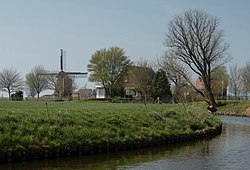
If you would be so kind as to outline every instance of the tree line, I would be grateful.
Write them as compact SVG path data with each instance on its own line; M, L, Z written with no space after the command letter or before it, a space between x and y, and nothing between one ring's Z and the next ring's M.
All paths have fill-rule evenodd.
M70 81L71 85L67 85L65 77L64 78L64 85L62 83L59 76L51 76L42 65L37 65L25 76L25 80L23 80L20 73L13 69L4 69L0 74L0 87L1 91L7 92L10 100L19 100L23 95L22 91L25 90L30 97L34 97L36 94L39 101L41 91L48 90L54 90L54 95L57 95L59 98L59 93L68 89L72 94L73 89L71 84L75 82ZM93 73L89 78L92 81L98 82L102 82L106 91L107 97L113 98L116 96L123 96L119 85L124 81L125 74L123 74L127 67L134 65L130 61L127 56L122 56L120 61L119 59L119 55L113 55L118 51L122 52L119 54L124 54L122 49L118 47L113 47L110 49L115 51L105 56L105 64L102 63L100 58L98 58L98 68L95 76ZM139 73L136 78L139 83L136 90L143 94L144 96L148 96L148 102L150 97L155 98L160 97L164 101L170 101L172 95L170 89L170 84L168 80L167 76L164 70L160 70L155 74L149 71L148 66L144 65L138 66L137 67L143 68ZM63 91L61 86L66 86L70 88L64 87ZM109 55L110 54L114 57L108 58ZM89 64L88 67L94 67Z
M138 89L146 98L151 92L151 96L155 97L165 93L169 93L170 84L172 84L172 91L173 99L177 101L185 97L183 90L191 88L206 101L213 106L217 107L216 98L220 97L223 99L227 92L227 90L236 96L243 94L247 96L249 92L250 80L249 62L241 68L234 66L230 67L229 74L225 66L231 59L227 52L229 44L225 42L223 29L219 28L219 21L217 17L212 16L201 10L189 10L175 17L170 21L164 43L166 50L165 54L158 58L154 63L153 69L157 71L153 78L146 73L148 72L142 72L138 80L139 84ZM134 65L125 54L124 48L116 47L98 50L92 54L87 66L90 73L89 80L96 83L100 83L105 89L107 95L112 98L118 94L120 85L126 76L124 74L129 66ZM23 86L19 73L12 69L8 70L4 69L0 75L0 88L8 92L9 96L14 91ZM43 81L40 72L38 76L36 68L27 74L25 84L29 89L31 93L36 93L39 95L43 89L54 87L52 81L46 80L44 85L35 82ZM202 89L197 88L194 80L195 78L200 80L204 88ZM140 66L146 68L152 67L146 62L142 62L136 66ZM42 68L40 68L42 71L46 71Z
M22 76L21 78L21 74L14 69L13 68L9 69L2 69L4 70L0 72L0 90L8 93L9 99L9 100L13 99L10 97L14 94L19 94L24 90L25 90L30 94L28 95L33 97L37 94L39 101L39 96L42 91L53 88L52 87L52 82L49 78L49 77L45 75L47 72L44 68L43 66L39 65L33 68L30 73L26 74L25 78L27 79L23 80Z
M158 59L156 63L157 67L166 72L168 78L174 86L173 91L174 100L178 101L178 99L184 98L183 94L183 89L191 88L205 100L210 105L216 107L217 105L216 98L225 96L227 92L227 88L236 95L235 88L233 91L233 84L236 88L241 86L234 84L240 80L246 96L249 92L249 75L248 64L240 71L236 71L238 75L233 75L232 69L230 69L230 75L228 75L225 66L231 59L227 52L229 44L225 42L223 29L219 28L219 21L217 17L212 16L201 10L189 10L180 15L178 15L171 20L168 27L168 31L165 38L164 43L166 47L166 53ZM112 89L112 88L115 81L108 78L110 76L116 78L111 75L115 72L108 72L105 62L107 57L105 53L106 49L99 50L92 57L88 66L89 73L91 71L90 81L99 82L105 87L106 85L110 87L105 90ZM197 88L193 76L194 76L201 81L203 88ZM107 68L114 68L113 64ZM109 64L116 63L117 62L109 62ZM105 74L109 74L109 76L104 76ZM110 56L111 59L115 56Z
M144 99L145 103L151 100L154 100L158 97L165 101L171 101L172 95L170 88L170 83L167 76L166 72L160 68L155 74L152 67L149 62L143 59L136 64L130 61L129 57L125 55L125 50L119 47L114 46L107 49L101 49L96 51L91 57L90 62L87 66L90 73L91 73L89 79L91 81L102 85L105 89L106 97L112 99L117 96L122 97L126 97L126 94L124 94L124 83L128 82L129 74L131 79L133 79L133 84L135 88L136 92L140 93Z
M244 99L248 99L248 96L250 92L250 62L248 62L243 66L239 67L237 64L230 66L229 71L229 76L228 78L229 82L228 87L229 85L229 91L233 97L233 99L238 99L242 96L246 98Z

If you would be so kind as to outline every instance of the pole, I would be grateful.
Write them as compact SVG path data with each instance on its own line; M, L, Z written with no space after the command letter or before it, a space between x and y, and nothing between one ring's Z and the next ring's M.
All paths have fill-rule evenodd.
M224 83L222 79L222 101L224 98L224 87L223 89Z

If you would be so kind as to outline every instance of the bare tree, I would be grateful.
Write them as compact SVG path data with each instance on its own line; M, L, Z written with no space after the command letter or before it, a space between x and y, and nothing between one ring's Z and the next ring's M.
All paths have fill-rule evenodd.
M240 93L242 84L241 79L241 74L240 70L237 65L233 65L235 66L231 66L229 70L230 70L229 73L229 92L230 92L234 95L235 99L238 98Z
M153 62L148 60L144 58L138 58L140 59L134 62L136 64L133 64L140 67L151 68L154 70L155 68L154 67L154 63Z
M27 96L33 98L35 97L36 93L37 92L32 90L34 89L31 89L27 88L26 91Z
M5 69L1 72L0 73L0 89L3 91L8 92L9 97L9 101L11 98L11 93L15 91L21 90L23 87L23 81L20 74L16 70L12 69Z
M144 61L144 62L137 64L141 64L143 65L139 65L132 67L131 68L130 72L132 73L137 83L137 89L140 93L144 95L144 101L146 104L149 100L152 94L151 95L152 91L153 79L155 75L155 74L152 68L151 68L149 63L145 60Z
M188 68L182 63L177 60L172 59L174 58L169 57L168 53L164 53L166 54L160 59L158 59L158 66L165 71L166 71L168 77L172 82L174 84L173 91L173 98L175 102L179 102L184 96L183 90L182 89L188 85L186 84L193 84L191 74ZM194 87L195 89L195 86Z
M242 68L241 69L241 77L242 87L242 91L243 93L246 97L247 99L248 94L250 91L250 62L249 62Z
M202 11L196 10L191 10L184 13L183 15L177 16L170 22L168 29L168 33L165 40L165 44L168 48L170 57L186 65L196 74L201 78L204 83L205 91L202 96L206 99L205 100L214 106L217 106L212 92L211 79L211 73L215 70L219 68L229 61L229 57L225 53L229 46L228 44L223 42L223 30L217 28L219 24L217 18L209 16L209 15Z
M39 65L37 66L35 66L31 71L31 72L26 75L26 85L30 91L35 91L37 93L38 97L38 101L39 101L40 93L45 90L48 89L48 82L47 73L43 66Z
M73 91L77 89L78 88L75 80L73 76L69 76L63 72L61 72L56 76L53 74L48 74L46 75L48 80L48 89L53 90L54 90L54 95L58 97L59 100L62 100L63 97L69 97L69 100L72 96Z
M54 93L58 96L59 96L60 92L59 86L57 86L57 77L53 75L48 74L47 76L48 80L48 89L53 90L54 90Z
M217 100L220 96L222 98L220 99L225 99L227 95L227 91L229 75L227 74L227 70L225 66L222 67L214 71L211 76L212 76L212 89L213 93L217 98Z

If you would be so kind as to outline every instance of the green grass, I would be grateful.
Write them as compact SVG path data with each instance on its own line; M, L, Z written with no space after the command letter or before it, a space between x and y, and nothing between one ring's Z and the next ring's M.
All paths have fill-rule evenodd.
M221 101L217 101L217 103L221 102L221 106L217 107L218 110L217 113L225 113L227 115L237 115L241 116L241 115L245 114L247 108L250 107L250 100L223 100ZM187 105L192 105L196 107L203 108L205 110L206 110L207 104L206 102L196 102L192 103L188 103Z
M227 115L237 115L241 116L245 114L246 110L246 108L250 107L250 100L224 100L222 101L218 101L218 103L220 102L221 104L222 105L216 108L218 109L217 113L223 113ZM203 102L199 102L195 103L192 103L192 105L194 105L198 107L206 109L205 108L207 107L207 103Z
M102 101L87 101L55 102L53 101L47 102L27 101L18 102L6 101L0 101L0 151L10 150L26 150L33 147L54 147L69 146L73 144L82 145L88 144L115 143L130 142L137 140L151 139L155 137L167 135L190 134L201 130L210 129L220 125L221 121L215 117L207 113L205 109L198 104L190 104L184 107L182 104L163 104L159 105L149 104L145 107L143 104L123 103L113 103Z
M245 113L247 107L250 107L250 100L246 101L238 100L230 100L226 101L221 101L222 105L222 107L219 107L219 111L223 113L232 114L237 114L241 115Z

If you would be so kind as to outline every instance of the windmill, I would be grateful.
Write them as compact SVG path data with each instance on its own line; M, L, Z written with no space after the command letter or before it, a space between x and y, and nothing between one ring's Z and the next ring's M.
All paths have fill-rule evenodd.
M60 71L58 72L52 72L45 74L48 75L50 78L54 78L52 79L57 81L54 81L54 85L55 94L58 95L59 99L62 100L62 98L67 97L71 98L73 86L73 78L86 78L87 76L87 72L80 72L64 71L63 64L63 49L60 49Z

